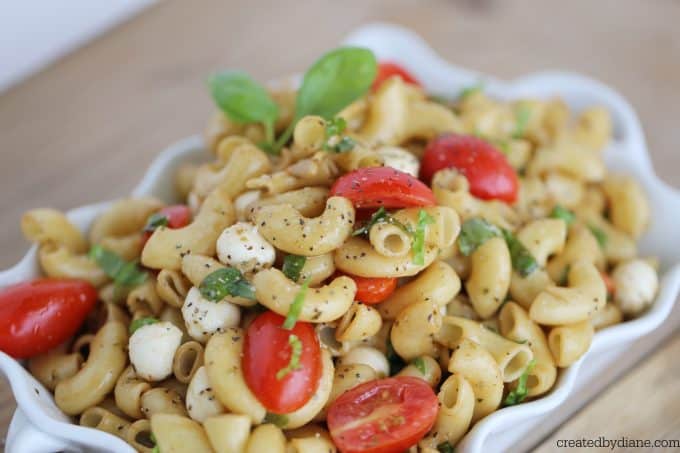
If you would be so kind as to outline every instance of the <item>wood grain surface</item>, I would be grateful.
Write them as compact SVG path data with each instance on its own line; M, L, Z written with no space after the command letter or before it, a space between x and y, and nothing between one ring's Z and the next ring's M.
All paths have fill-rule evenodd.
M18 229L20 214L31 207L48 206L64 209L128 194L156 153L171 142L201 130L212 107L205 88L206 75L219 68L243 68L261 80L305 69L315 58L360 24L380 20L406 25L422 35L444 57L460 65L506 78L544 69L566 69L601 79L626 95L641 116L657 174L676 187L680 186L680 127L680 33L677 28L680 2L671 0L545 1L505 1L477 0L459 1L331 0L164 1L0 96L0 269L13 264L27 249ZM556 439L606 434L650 438L680 438L680 399L678 371L680 313L677 309L668 325L637 346L642 352L602 382L607 383L624 375L590 403L570 408L576 414L540 445L538 451L553 451ZM0 385L0 430L6 430L14 405L7 386ZM625 372L641 356L648 357L631 371ZM656 346L671 337L664 347Z

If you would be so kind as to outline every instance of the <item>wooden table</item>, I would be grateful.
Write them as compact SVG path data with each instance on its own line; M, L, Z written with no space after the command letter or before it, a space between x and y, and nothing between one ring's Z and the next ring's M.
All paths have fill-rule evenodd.
M161 3L0 96L0 229L0 268L12 264L27 250L18 229L20 214L31 207L48 206L65 209L97 201L127 195L156 153L170 142L201 130L212 108L204 83L207 75L217 68L244 68L261 80L305 69L319 54L338 43L348 31L363 23L381 19L405 25L422 34L443 56L461 65L507 78L542 69L556 68L577 71L605 81L624 93L636 108L645 126L655 168L663 179L680 187L680 128L680 34L677 30L680 2L618 0L604 1L390 1L386 0L326 1L176 1ZM544 431L524 442L523 449L538 446L538 451L553 451L556 439L601 436L680 439L679 337L680 310L675 310L670 321L653 335L635 345L629 359L622 360L601 380L601 389L590 390L596 397L586 404L583 397L566 404L561 410L575 415L551 434L553 426L547 422ZM7 387L3 384L0 390L0 425L5 431L15 404ZM633 363L645 351L651 351L641 363Z

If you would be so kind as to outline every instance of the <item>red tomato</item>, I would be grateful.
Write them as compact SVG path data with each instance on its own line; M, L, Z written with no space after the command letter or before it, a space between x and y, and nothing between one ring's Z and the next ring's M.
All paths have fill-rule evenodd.
M381 62L378 66L378 70L376 78L373 83L371 90L375 92L385 80L396 75L403 79L404 82L421 87L422 86L418 81L418 80L402 67L394 63L388 62Z
M615 284L611 276L605 272L601 270L601 275L606 287L608 295L613 297L615 293L616 289Z
M168 220L167 224L168 228L175 229L183 227L189 224L191 220L191 211L189 207L185 205L170 205L161 209L158 213L165 216ZM144 244L149 239L153 232L154 231L144 231L143 242Z
M438 412L438 398L426 382L418 378L402 376L366 382L345 392L332 403L328 411L327 422L332 439L342 453L399 453L416 444L432 427Z
M285 318L271 311L267 311L258 316L249 326L246 333L242 362L243 373L248 386L257 398L269 411L279 414L289 413L298 409L308 402L318 387L322 372L321 353L319 342L311 323L297 322L292 330L287 330L282 327ZM300 357L298 369L290 372L280 379L276 376L278 371L289 366L293 348L289 345L290 334L296 335L302 344L302 353Z
M413 176L390 167L369 167L358 169L344 175L336 180L331 189L330 194L345 197L351 200L356 208L377 208L382 206L388 209L424 206L430 206L435 204L435 198L430 188Z
M454 134L446 134L432 140L428 145L422 158L420 176L428 185L435 173L443 168L455 168L467 177L469 182L471 194L482 199L498 199L512 204L517 199L518 185L517 175L514 170L509 164L503 154L486 141L478 137Z
M355 281L357 288L355 299L361 302L369 305L381 302L390 296L396 288L397 284L397 278L378 277L372 278L363 277L337 272L334 276L345 275L351 278Z
M87 281L64 279L37 279L4 288L0 293L0 350L16 358L27 358L43 353L55 347L74 335L98 299L97 290Z

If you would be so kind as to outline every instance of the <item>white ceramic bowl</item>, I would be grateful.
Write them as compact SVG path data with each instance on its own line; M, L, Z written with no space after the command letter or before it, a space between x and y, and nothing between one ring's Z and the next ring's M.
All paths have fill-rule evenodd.
M463 87L483 80L487 93L499 98L510 99L524 96L537 97L561 96L573 110L596 104L606 106L612 114L615 130L615 140L606 151L605 158L610 169L634 175L643 185L650 199L652 210L652 224L640 244L641 254L659 256L661 264L660 292L652 308L638 319L603 330L596 334L589 354L561 373L553 391L541 399L495 412L475 425L456 448L460 452L480 452L485 441L490 436L556 408L568 397L575 384L580 368L592 353L600 352L647 334L660 325L669 314L680 288L680 237L677 233L677 226L680 222L680 193L662 182L654 174L639 121L631 107L619 94L599 82L577 75L560 72L547 72L530 75L511 82L507 82L456 67L442 60L416 35L399 27L383 24L375 24L363 27L350 35L345 42L373 49L379 60L390 60L405 66L423 83L429 92L455 97ZM121 440L105 433L75 425L55 406L50 392L45 389L16 361L0 352L0 368L9 380L19 407L12 421L6 444L6 452L14 453L68 451L131 452L135 451ZM199 137L192 137L176 144L160 153L132 195L153 195L169 201L174 198L170 175L178 163L208 158ZM0 287L35 277L39 274L35 246L15 267L0 273ZM85 231L94 217L105 210L109 202L83 207L70 211L67 216Z

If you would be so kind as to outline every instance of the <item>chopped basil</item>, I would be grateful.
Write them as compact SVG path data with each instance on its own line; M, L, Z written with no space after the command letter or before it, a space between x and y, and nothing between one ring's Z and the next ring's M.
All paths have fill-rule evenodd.
M239 270L227 267L216 270L205 277L199 286L199 290L202 296L211 301L218 302L228 295L246 298L251 300L255 300L255 292L253 286L243 276Z
M281 428L286 426L288 423L288 417L284 414L280 414L272 413L268 412L265 417L264 420L265 423L271 423Z
M294 281L298 281L301 272L306 262L306 256L292 255L293 254L285 256L283 264L282 271L290 280Z
M549 217L563 220L568 226L572 224L575 220L575 216L573 212L568 209L563 207L557 204L552 210L549 215Z
M509 392L504 401L504 406L509 406L519 404L528 396L527 382L529 374L534 368L536 363L535 359L532 359L528 364L525 370L520 377L516 388L510 392Z
M290 330L294 327L298 319L303 307L304 301L309 284L309 278L303 282L303 283L299 291L296 295L293 301L290 306L285 320L283 324L283 328Z
M323 147L324 150L332 151L338 153L349 151L353 149L356 145L356 142L350 136L345 136L334 142L332 138L324 144Z
M169 221L168 216L162 213L158 212L151 215L148 219L143 231L147 232L151 232L155 231L158 227L163 226L167 226Z
M425 210L421 209L418 215L418 220L412 242L413 263L417 265L424 265L424 252L425 254L424 245L425 235L427 226L435 222L434 218L428 214Z
M341 117L336 117L331 120L327 122L325 130L325 135L327 139L332 137L341 135L345 131L346 127L346 120Z
M458 98L460 100L464 99L469 96L477 93L483 91L484 87L483 81L482 83L481 81L474 84L464 88L460 91Z
M413 234L413 230L396 219L389 213L388 213L384 207L380 207L377 211L373 213L370 219L352 233L353 236L368 235L373 226L378 223L389 223L397 226L404 231L411 235Z
M142 317L144 318L139 318L132 321L129 326L129 332L131 336L135 331L144 326L157 323L160 321L156 318L150 317Z
M264 149L269 149L273 152L278 152L274 147L274 125L279 115L279 108L264 87L252 79L248 74L238 71L225 71L211 76L208 84L214 100L217 105L232 121L240 123L261 123L264 127L266 139Z
M479 218L474 218L466 220L462 225L458 240L458 246L460 251L463 255L468 256L489 239L501 236L502 234L499 228L483 219Z
M141 284L146 280L147 274L138 267L135 261L128 262L119 257L117 254L105 249L99 245L94 245L89 252L88 257L95 261L99 267L103 270L106 275L112 279L116 288L132 288Z
M439 453L454 453L456 449L452 446L450 442L446 441L437 445L437 449Z
M512 135L512 137L517 139L521 138L525 135L527 126L531 115L531 109L525 104L523 103L518 106L515 117L516 121L515 129Z
M415 366L423 376L425 376L427 372L427 367L425 362L423 358L421 357L417 357L410 363Z
M503 229L502 232L510 253L513 268L523 277L526 277L535 271L539 267L537 262L530 252L520 240L513 235L513 233L507 230Z
M150 440L153 442L154 446L152 450L152 453L160 453L160 448L157 444L157 441L153 433L150 433Z
M588 227L589 229L595 237L600 247L600 248L604 249L607 243L608 238L605 232L597 226L590 224Z
M296 335L292 334L289 336L288 343L291 348L291 354L289 362L287 366L279 370L276 375L277 380L281 379L291 372L300 368L300 360L302 353L302 343Z
M389 365L390 373L390 377L396 374L407 365L404 361L395 351L391 342L391 340L388 336L386 347L386 357L388 361Z

